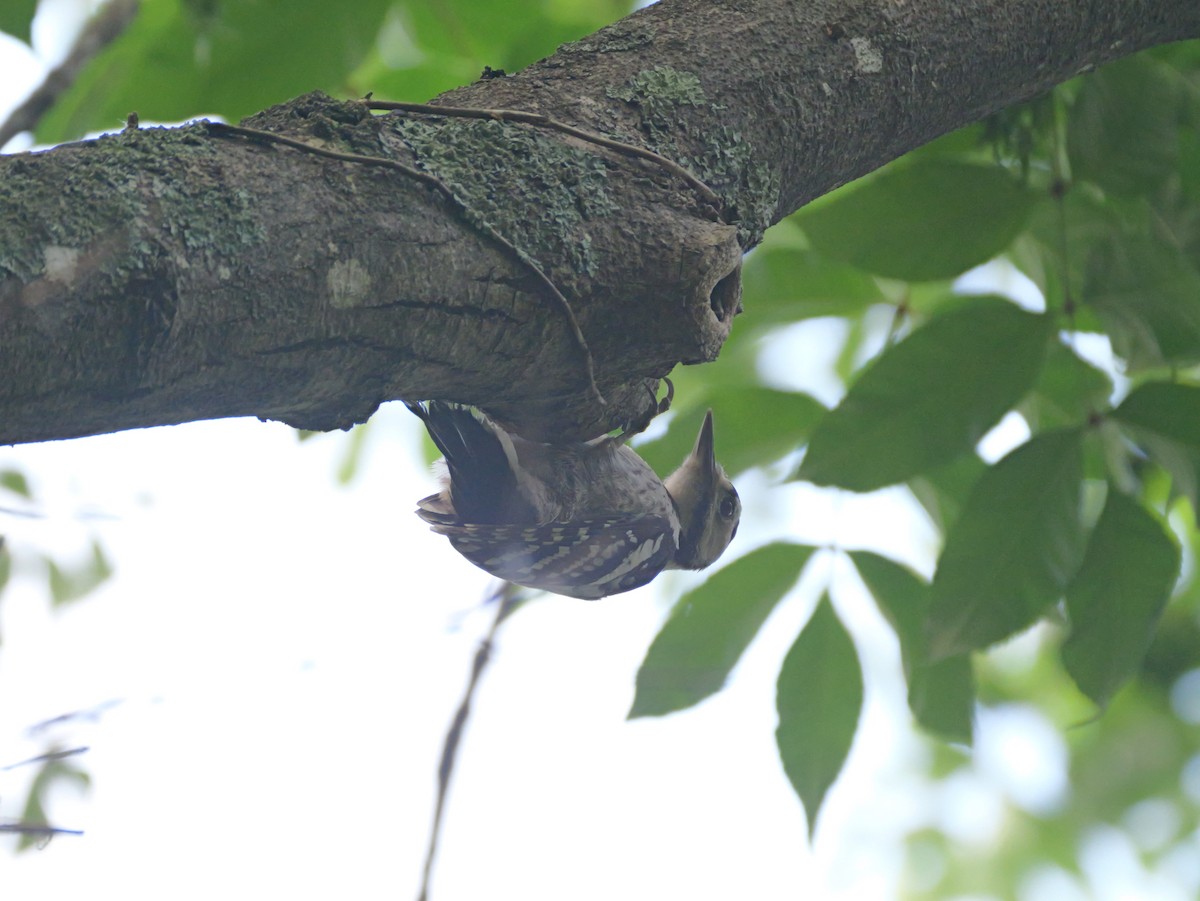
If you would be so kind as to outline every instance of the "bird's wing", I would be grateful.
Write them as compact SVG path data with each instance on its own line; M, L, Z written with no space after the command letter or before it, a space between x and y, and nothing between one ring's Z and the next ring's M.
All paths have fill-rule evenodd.
M657 576L674 556L676 549L671 523L665 516L615 517L538 525L448 522L423 515L433 525L433 531L448 536L455 549L475 565L500 578L528 587L584 599L595 599L641 587Z

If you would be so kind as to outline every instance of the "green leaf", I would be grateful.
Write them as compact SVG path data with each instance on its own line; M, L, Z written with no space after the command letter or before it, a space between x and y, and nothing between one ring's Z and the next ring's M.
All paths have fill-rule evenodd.
M962 306L934 318L896 346L886 349L852 386L840 404L818 423L796 478L867 492L914 476L969 452L984 434L1028 391L1036 379L1053 326L1050 318L1022 311L1013 304L995 299L973 299Z
M951 741L971 744L975 695L971 662L965 654L929 663L924 626L930 602L930 586L912 571L891 560L871 552L856 551L849 554L868 589L895 630L900 643L903 666L908 685L908 704L917 722L928 731Z
M796 217L814 246L831 257L852 264L874 274L913 281L950 278L1001 253L1021 231L1038 197L998 166L977 165L940 157L925 157L885 169L877 175L843 189L801 211Z
M1106 242L1102 242L1089 258L1084 285L1083 298L1105 324L1115 351L1135 369L1200 363L1200 274L1177 248L1144 236L1115 235Z
M915 667L908 677L908 705L918 724L929 733L946 741L971 745L973 740L974 712L976 694L973 670L969 656L964 653Z
M435 5L421 0L406 0L400 7L406 29L424 52L446 56L469 56L475 59L474 75L478 76L482 63L513 72L552 52L558 45L579 38L619 19L631 10L630 0L606 0L584 3L573 0L556 0L552 3L528 4L517 7L492 0L440 0Z
M93 540L90 559L78 566L70 568L64 568L52 560L47 560L49 583L52 601L55 606L80 599L96 589L112 575L112 567L98 542Z
M776 702L779 719L776 738L784 770L805 807L811 837L824 795L837 777L851 748L863 700L863 681L856 649L834 612L827 597L823 597L806 626L787 654L778 677Z
M31 41L31 24L37 9L38 0L5 0L0 6L0 31L11 35L28 45Z
M1122 684L1140 668L1179 572L1181 552L1173 536L1139 504L1110 486L1105 508L1091 536L1080 570L1067 591L1066 604L1072 629L1061 649L1064 666L1081 690L1099 706L1105 707Z
M0 487L27 499L32 499L32 494L25 474L19 470L11 469L0 470Z
M673 418L666 435L637 446L638 453L660 473L669 472L679 466L694 445L706 408L712 408L714 416L714 436L717 458L732 477L754 466L771 463L803 446L813 426L825 412L825 408L809 395L766 388L742 387L713 389L690 399L699 403Z
M1179 158L1179 134L1183 116L1184 91L1180 74L1171 67L1144 55L1138 55L1106 66L1083 81L1069 115L1067 134L1072 173L1075 179L1087 179L1115 194L1131 197L1154 193L1176 172Z
M82 789L90 787L90 776L85 772L60 759L50 759L41 767L31 784L21 818L22 823L33 825L51 825L45 810L45 799L50 793L51 787L63 783L73 784ZM18 850L24 850L38 845L43 839L35 835L23 834L18 841Z
M723 688L728 675L775 606L790 589L814 551L811 547L779 543L761 547L714 573L706 582L682 597L655 638L637 674L635 698L628 717L661 715L690 707Z
M363 453L366 446L370 431L370 423L366 422L355 426L343 442L341 459L338 465L336 475L337 483L343 487L350 484L356 477L361 467Z
M988 467L977 454L971 453L910 480L908 486L917 500L929 515L935 526L943 536L947 533L959 516L973 487Z
M1085 536L1081 518L1082 476L1082 431L1060 430L1038 434L991 467L978 481L947 540L932 584L932 601L926 627L931 659L939 659L990 645L1031 626L1059 597L1074 576L1083 554Z
M191 5L175 0L144 2L134 22L108 49L97 56L37 129L38 140L51 143L74 138L90 130L119 127L133 110L144 120L175 121L212 112L234 120L317 88L337 93L347 75L364 59L378 33L390 0L360 0L350 11L321 0L268 0Z
M1171 474L1173 491L1188 497L1194 510L1200 510L1200 386L1155 381L1145 383L1133 391L1110 415L1111 419L1123 425L1131 438L1144 448L1151 458Z
M1107 409L1113 390L1112 380L1107 374L1082 359L1060 341L1052 341L1047 346L1047 353L1033 390L1020 408L1022 415L1035 431L1086 424L1099 411Z
M605 0L600 3L563 0L521 6L521 15L513 15L511 6L491 0L440 0L435 5L421 0L405 0L394 5L381 33L376 54L351 78L359 94L372 90L376 97L413 100L429 98L479 78L484 65L512 73L553 52L557 47L620 19L631 11L630 0Z
M1122 227L1122 217L1112 204L1106 203L1095 190L1074 189L1058 200L1048 199L1035 207L1025 232L1015 240L1007 255L1043 292L1047 309L1069 313L1069 329L1079 331L1101 331L1101 325L1095 313L1086 305L1079 303L1088 259L1098 246L1105 246Z
M856 268L809 249L793 247L774 247L761 249L747 257L743 272L745 304L756 320L764 317L771 321L793 321L824 316L843 316L857 313L874 304L885 302L886 298L874 279Z
M1200 200L1200 137L1195 128L1188 128L1181 133L1180 148L1180 163L1178 171L1181 198L1184 202L1180 204L1186 215L1194 215L1195 206ZM1181 236L1194 260L1198 251L1197 245L1198 237L1192 229L1182 231Z
M1110 414L1111 418L1186 446L1200 449L1200 386L1160 381L1151 381L1143 384L1130 393L1120 405Z
M867 327L867 314L863 312L842 317L846 329L845 336L841 343L841 347L833 364L833 373L842 384L850 385L863 368L864 360L869 360L876 351L867 349L866 345L868 341L874 342L878 335L875 326ZM897 310L893 315L893 324L897 323L897 317L903 318Z
M7 543L2 535L0 535L0 594L2 594L11 577L12 567L12 559L7 547Z
M1145 657L1139 667L1138 681L1153 687L1161 692L1161 696L1166 697L1176 681L1186 673L1195 668L1196 661L1200 659L1200 626L1193 612L1184 610L1177 595L1165 610L1158 624Z

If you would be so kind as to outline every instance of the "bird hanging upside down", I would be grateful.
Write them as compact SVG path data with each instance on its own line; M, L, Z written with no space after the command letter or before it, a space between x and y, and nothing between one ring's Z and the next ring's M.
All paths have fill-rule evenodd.
M442 490L419 501L417 513L471 562L495 576L520 585L583 599L595 599L641 587L667 568L703 569L719 558L736 533L742 509L738 493L714 457L712 413L708 411L693 450L678 469L664 481L625 443L631 433L565 445L534 443L506 431L479 412L457 404L435 401L405 404L421 419L446 462Z

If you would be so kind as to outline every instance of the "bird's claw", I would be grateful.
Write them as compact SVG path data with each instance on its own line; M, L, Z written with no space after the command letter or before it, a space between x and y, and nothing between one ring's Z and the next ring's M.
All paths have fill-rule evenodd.
M663 376L662 380L667 385L667 394L659 401L656 392L647 386L652 399L652 404L647 413L628 425L615 440L622 444L634 436L646 430L654 418L670 410L674 395L674 389L673 384L669 377Z

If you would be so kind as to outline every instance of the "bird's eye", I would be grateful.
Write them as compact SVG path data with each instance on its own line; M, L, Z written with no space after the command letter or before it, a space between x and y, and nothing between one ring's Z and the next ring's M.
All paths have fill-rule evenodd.
M736 497L732 495L727 495L721 502L719 506L719 513L722 518L729 519L734 515L736 507Z

